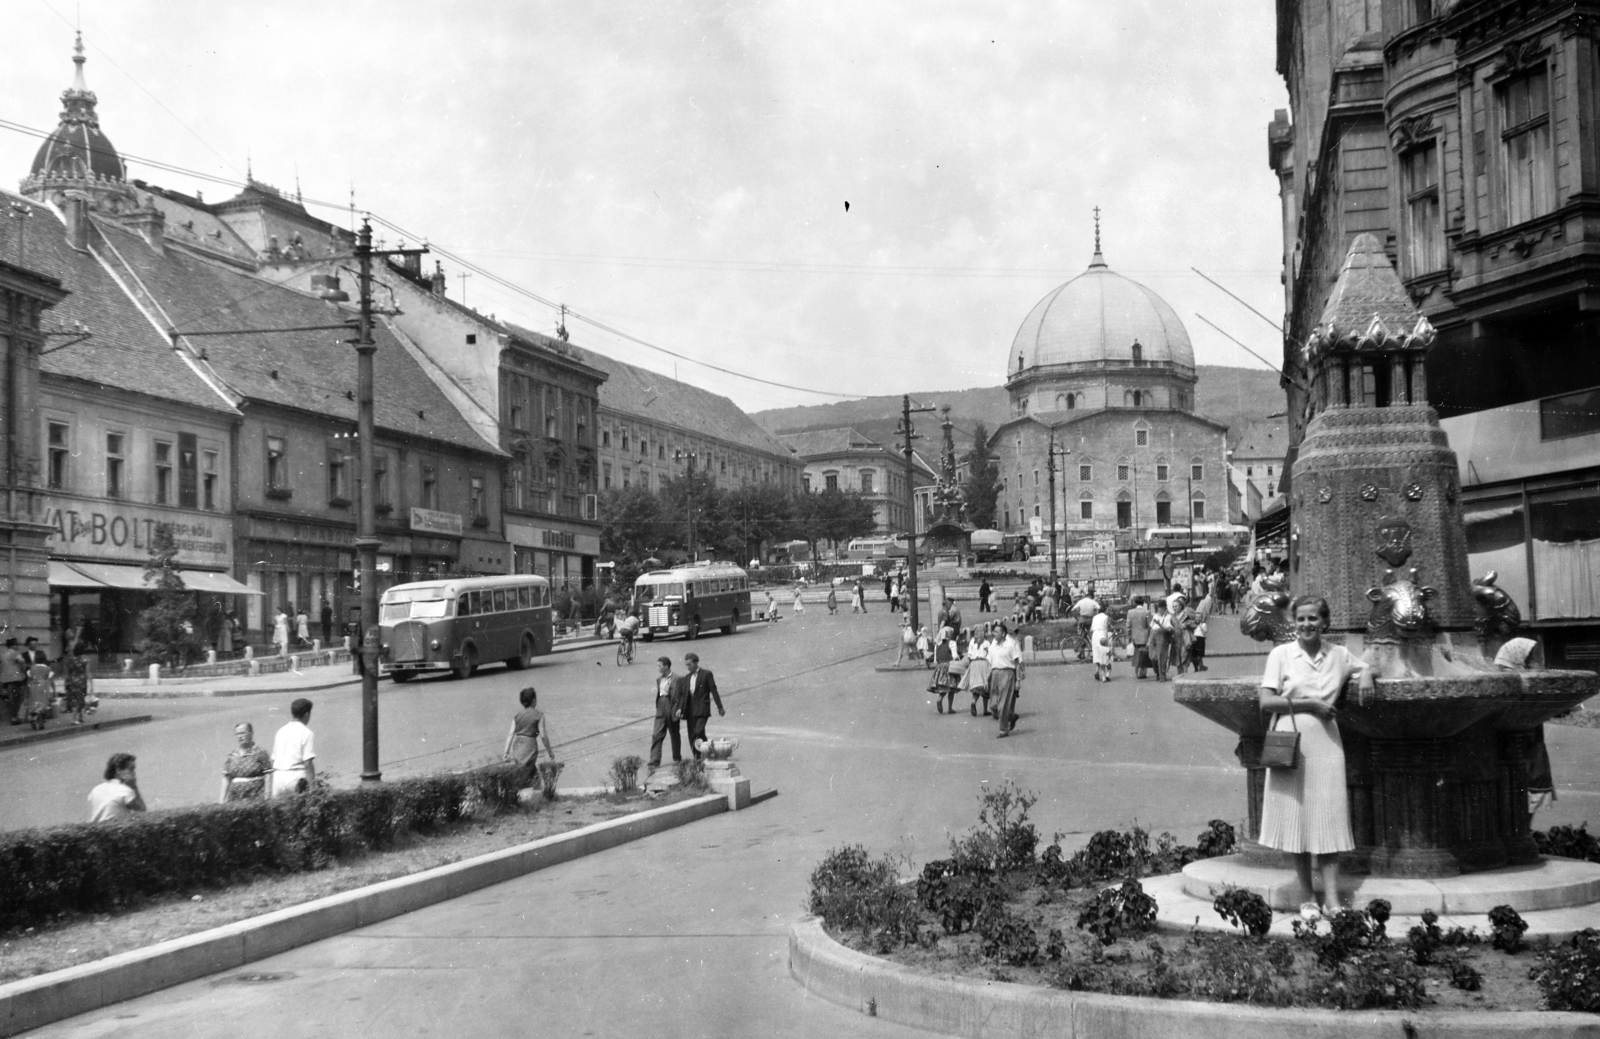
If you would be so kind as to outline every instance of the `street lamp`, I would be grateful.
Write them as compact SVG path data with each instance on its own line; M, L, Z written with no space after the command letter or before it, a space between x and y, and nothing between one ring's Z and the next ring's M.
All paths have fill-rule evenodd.
M1051 522L1050 543L1050 575L1053 586L1058 578L1057 555L1057 509L1056 490L1057 456L1062 459L1061 470L1065 469L1066 459L1071 453L1070 449L1055 444L1053 428L1050 433L1047 451L1047 470L1049 477L1050 517Z
M685 452L681 450L674 450L674 461L684 461L686 465L686 520L687 536L686 540L690 563L696 562L697 557L695 543L694 509L694 469L697 456L696 452Z

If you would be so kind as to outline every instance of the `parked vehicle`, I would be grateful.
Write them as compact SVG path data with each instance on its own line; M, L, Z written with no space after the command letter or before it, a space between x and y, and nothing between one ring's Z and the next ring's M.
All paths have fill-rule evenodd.
M387 673L397 682L407 682L423 671L452 671L459 678L469 678L481 663L501 660L512 670L528 666L536 656L551 653L554 637L550 582L531 574L493 577L457 578L395 585L384 592L380 604L381 657L380 674Z
M694 640L706 628L719 628L725 634L735 633L740 622L751 619L749 580L746 571L731 562L714 562L648 572L636 580L633 600L643 619L640 636L648 642L659 636L681 634Z
M1027 533L1003 533L997 530L989 529L973 531L970 541L973 553L978 562L1021 561L1028 559L1033 547ZM1048 542L1039 542L1044 546L1044 551L1048 553Z

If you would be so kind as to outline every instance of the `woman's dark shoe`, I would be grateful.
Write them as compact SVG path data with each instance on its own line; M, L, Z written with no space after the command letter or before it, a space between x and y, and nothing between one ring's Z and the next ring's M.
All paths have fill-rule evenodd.
M969 707L969 712L972 717L977 717L976 704L974 703Z
M942 699L940 700L936 700L936 709L938 713L942 715L944 712L944 708Z

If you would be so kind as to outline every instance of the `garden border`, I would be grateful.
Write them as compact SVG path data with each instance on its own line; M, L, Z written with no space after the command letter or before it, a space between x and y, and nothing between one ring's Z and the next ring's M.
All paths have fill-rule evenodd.
M10 1036L190 980L235 968L307 944L408 913L549 867L730 810L728 796L720 792L633 814L376 884L348 891L88 963L0 985L0 1036Z
M1504 1036L1600 1038L1600 1015L1572 1012L1530 1011L1433 1012L1421 1011L1349 1011L1263 1008L1244 1005L1106 995L927 973L852 950L829 937L817 917L803 917L790 928L789 963L791 975L810 994L865 1014L936 1033L979 1039L1022 1036L1095 1037L1099 1039L1281 1039L1285 1036L1310 1035L1323 1039L1393 1039L1407 1034L1436 1039L1497 1039Z

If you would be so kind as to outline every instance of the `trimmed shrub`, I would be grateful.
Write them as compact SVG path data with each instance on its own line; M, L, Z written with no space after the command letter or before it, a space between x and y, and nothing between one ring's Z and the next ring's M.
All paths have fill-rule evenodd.
M1139 881L1130 877L1124 880L1120 887L1104 889L1082 910L1076 922L1076 927L1088 931L1104 945L1112 945L1119 937L1147 932L1154 927L1158 904L1143 889Z
M1236 887L1229 887L1213 901L1213 908L1225 921L1257 938L1263 937L1270 931L1273 915L1270 906L1259 894Z
M1525 947L1522 937L1528 928L1527 922L1509 905L1501 905L1491 909L1488 918L1491 929L1491 947L1512 955Z
M917 882L917 900L922 907L939 918L945 933L956 934L968 929L976 922L989 904L1004 901L1003 893L989 872L960 872L956 860L934 860L926 864Z
M202 888L217 888L256 876L323 869L342 856L390 847L403 831L429 832L443 825L516 806L522 770L516 765L498 764L463 772L439 774L293 797L190 807L127 816L112 822L13 831L0 834L0 908L0 927L19 926L67 913L108 913L150 897Z

